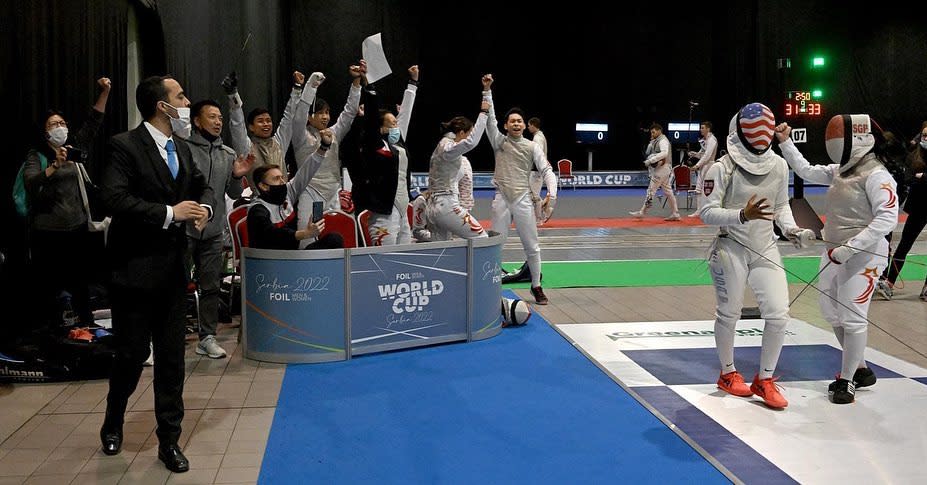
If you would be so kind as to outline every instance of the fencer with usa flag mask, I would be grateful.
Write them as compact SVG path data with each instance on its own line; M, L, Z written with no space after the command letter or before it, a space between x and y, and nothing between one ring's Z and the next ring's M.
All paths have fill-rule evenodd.
M783 345L789 309L787 282L773 228L773 219L796 247L803 247L814 239L813 231L800 228L795 224L789 205L788 170L785 160L771 151L775 125L773 113L764 104L752 103L743 107L731 120L727 141L728 153L710 168L703 183L699 214L704 223L719 226L719 233L710 250L709 265L716 293L715 339L721 366L718 388L736 396L748 397L756 394L769 408L784 409L788 404L776 385L773 375ZM734 365L733 347L736 324L741 315L746 284L753 288L764 323L759 370L749 387Z
M824 318L831 324L843 350L840 374L828 389L831 401L840 405L855 401L855 388L873 385L877 376L865 366L864 351L867 343L868 309L877 281L888 261L888 243L885 237L897 226L898 210L896 183L881 161L886 146L884 134L868 115L837 115L830 120L825 130L825 146L832 164L811 166L790 140L791 128L785 123L778 125L776 134L784 157L797 176L813 183L828 185L826 217L823 236L827 251L822 255L819 288L822 292L819 301Z

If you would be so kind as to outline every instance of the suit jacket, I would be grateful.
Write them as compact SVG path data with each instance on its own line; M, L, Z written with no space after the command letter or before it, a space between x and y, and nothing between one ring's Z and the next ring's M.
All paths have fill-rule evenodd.
M184 260L186 245L185 224L171 223L167 229L163 228L167 212L166 206L172 206L184 200L192 200L207 204L213 204L213 193L203 173L196 167L188 144L177 136L173 137L176 148L179 166L177 178L173 178L153 139L143 123L135 129L116 135L110 139L110 153L103 170L101 197L113 216L106 242L114 283L126 287L150 289L161 288L173 284L184 284L187 278Z

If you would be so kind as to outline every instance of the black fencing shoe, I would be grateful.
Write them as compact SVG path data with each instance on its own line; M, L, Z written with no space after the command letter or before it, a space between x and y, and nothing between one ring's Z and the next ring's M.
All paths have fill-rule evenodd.
M839 378L828 386L828 393L831 401L836 404L846 404L854 402L855 392L855 387L853 383L845 379Z
M548 305L549 301L544 292L542 288L540 286L536 287L532 287L531 292L535 299L535 302L540 305Z
M876 376L872 370L868 368L858 368L854 374L853 378L853 382L856 388L859 388L871 386L876 383L877 380Z
M516 272L504 275L501 281L503 284L521 282L531 282L531 273L529 268L525 262Z

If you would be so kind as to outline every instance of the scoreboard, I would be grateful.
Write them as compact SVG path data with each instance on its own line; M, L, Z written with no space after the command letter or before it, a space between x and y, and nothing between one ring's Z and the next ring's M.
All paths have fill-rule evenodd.
M823 115L822 105L819 99L821 95L819 91L787 91L784 106L784 115L787 117L819 117Z

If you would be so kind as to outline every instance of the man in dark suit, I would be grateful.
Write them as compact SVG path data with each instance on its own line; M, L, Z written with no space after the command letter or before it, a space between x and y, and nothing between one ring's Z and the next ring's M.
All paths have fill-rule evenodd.
M145 121L135 129L115 136L110 141L110 154L103 172L102 197L112 214L107 246L112 268L113 285L111 295L113 326L117 346L101 437L104 454L115 455L121 450L124 415L129 397L135 390L152 341L154 350L154 390L160 460L173 472L186 472L190 465L177 445L184 413L183 399L185 337L184 326L187 276L184 259L186 243L185 224L190 223L201 231L212 214L213 193L192 158L190 148L179 136L172 136L189 125L189 104L179 83L170 77L150 77L141 82L136 91L136 103Z

